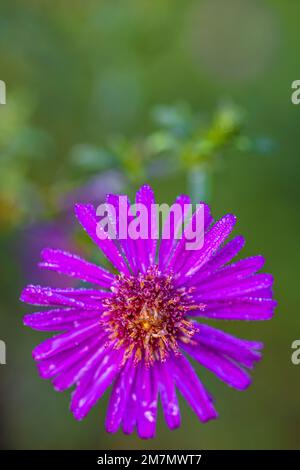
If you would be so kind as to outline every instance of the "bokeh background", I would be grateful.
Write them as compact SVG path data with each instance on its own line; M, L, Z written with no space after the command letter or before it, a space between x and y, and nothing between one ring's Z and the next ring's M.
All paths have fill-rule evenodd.
M200 449L299 448L300 400L300 368L291 363L291 342L300 337L299 267L300 139L299 130L300 108L291 104L291 82L299 78L299 2L256 0L84 0L66 1L0 0L0 78L7 84L7 105L0 105L0 243L1 255L0 338L7 344L7 364L0 367L0 446L5 449ZM153 441L140 441L136 436L108 435L103 431L107 394L83 422L76 423L68 409L69 392L59 394L53 391L50 382L39 379L30 350L48 335L31 331L22 326L22 315L31 310L18 301L24 283L62 284L64 280L37 271L35 267L42 246L66 248L91 257L98 257L89 241L77 231L72 214L73 201L101 201L108 191L125 191L131 194L144 181L153 184L160 202L170 202L180 192L190 192L195 201L204 198L210 203L216 218L230 211L239 216L235 234L241 233L248 239L243 255L263 253L267 259L266 270L275 276L275 294L278 301L276 316L270 323L218 323L219 327L246 338L264 340L264 359L255 369L253 385L244 393L230 389L205 370L198 368L199 373L215 397L220 417L217 421L202 425L182 400L182 428L172 432L167 429L160 412L157 435Z

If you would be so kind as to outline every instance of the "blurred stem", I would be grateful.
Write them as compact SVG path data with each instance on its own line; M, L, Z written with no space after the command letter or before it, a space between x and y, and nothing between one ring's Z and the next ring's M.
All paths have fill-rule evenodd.
M198 203L201 201L209 202L211 195L211 176L209 170L202 164L198 164L200 165L195 165L189 169L187 175L188 189L192 199L192 203Z

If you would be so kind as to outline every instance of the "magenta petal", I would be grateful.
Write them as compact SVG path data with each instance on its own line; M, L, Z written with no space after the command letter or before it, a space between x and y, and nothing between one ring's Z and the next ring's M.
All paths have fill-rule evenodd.
M110 287L114 277L111 273L98 266L88 262L76 255L64 251L47 248L42 251L41 255L42 261L39 265L42 268L55 271L81 280L93 283L105 288Z
M199 345L195 346L182 343L181 346L190 356L215 374L219 378L230 386L240 390L243 390L249 386L251 382L249 375L241 368L219 353L215 353L212 349L206 348Z
M272 286L273 282L273 277L268 274L256 274L247 278L239 280L233 283L234 284L225 285L221 287L209 290L198 288L194 294L194 298L198 301L204 302L205 303L209 301L220 300L224 300L243 296L251 294L260 289L265 288Z
M95 309L102 308L102 300L112 296L112 293L110 292L97 289L77 288L66 288L54 289L50 288L52 293L52 294L56 294L64 296L75 300L83 303L85 308L90 308L91 305ZM49 288L45 288L46 290Z
M97 347L98 350L102 344L101 338L95 337L97 338L89 338L85 341L74 347L63 351L56 354L46 359L41 360L37 365L41 378L52 378L59 374L63 371L64 373L72 368L74 364L78 365L79 362L84 358L85 362L93 353L93 348Z
M211 419L215 419L217 417L217 413L213 405L210 397L201 383L192 367L188 361L184 356L177 356L170 361L171 369L174 380L177 387L190 406L201 421L205 422Z
M122 234L119 229L121 225L124 230L129 225L133 217L129 213L130 203L128 197L123 195L122 196L126 205L126 209L127 213L124 213L124 210L120 210L119 204L121 204L120 195L108 194L106 198L108 205L108 212L110 214L109 205L113 205L115 213L117 226L116 229L117 239L116 243L119 245L120 249L123 253L123 255L126 259L129 266L134 274L138 273L138 258L135 247L135 240L132 240L130 237L124 238Z
M159 391L165 420L167 424L170 429L175 429L179 427L181 422L179 405L176 393L175 385L172 377L169 371L169 367L167 363L160 363L156 362L155 366L157 370L157 374L159 385Z
M23 291L20 298L22 301L30 304L37 305L62 306L84 308L84 303L76 300L76 299L66 296L65 296L57 290L49 287L45 287L32 285L28 285Z
M208 348L221 355L225 355L244 366L249 368L253 367L254 363L261 359L261 353L259 352L263 347L263 343L245 340L243 339L237 338L222 331L207 325L194 323L194 325L197 329L193 337L193 342L196 342L195 348L198 345Z
M123 358L123 351L117 350L119 351L109 351L104 357L96 369L90 374L86 374L80 379L77 387L72 396L71 407L74 417L78 420L83 419L100 398L109 386L110 386L120 370L120 366Z
M194 276L189 276L191 277L185 280L185 285L193 285L198 284L209 277L219 269L234 258L244 246L245 242L244 238L241 236L237 236L221 247L203 267L196 272Z
M206 267L214 270L224 265L232 260L240 251L244 247L245 243L244 237L240 236L236 236L217 251L208 263Z
M180 195L175 201L171 207L168 215L164 223L161 242L159 249L159 266L161 270L164 270L168 263L170 258L171 254L175 248L178 243L178 239L175 238L175 236L179 231L182 226L182 216L184 209L184 205L190 204L191 202L190 198L185 195ZM177 205L181 210L180 212L174 209Z
M154 367L149 367L142 363L142 366L139 371L138 381L139 389L138 397L139 396L137 419L137 431L140 438L149 439L155 436L156 425L157 405L158 385Z
M197 287L197 293L204 291L211 290L215 290L227 285L232 284L253 274L262 268L264 263L264 258L261 256L256 256L254 257L246 258L219 270L208 276L200 282L200 286L198 283L193 284Z
M88 325L81 328L74 329L67 332L53 337L46 340L37 346L33 351L33 355L34 359L38 361L49 357L60 352L73 347L86 339L94 334L100 334L101 332L99 321L92 320Z
M201 203L201 205L197 208L195 212L190 219L191 220L187 219L188 214L185 214L185 226L184 231L173 252L169 263L168 268L176 272L180 272L184 271L187 264L192 256L196 256L202 251L203 247L202 245L205 241L205 220L208 216L210 220L210 212L207 216L207 212L209 212L209 207L205 204ZM200 248L193 250L188 250L186 244L193 239L190 236L194 234L195 226L198 216L203 217L203 225L201 228L201 238L198 233Z
M124 259L121 253L116 246L113 240L108 238L100 239L97 234L97 230L104 233L104 229L97 223L96 214L95 208L90 204L77 204L75 207L75 212L78 219L81 224L91 238L99 247L102 251L108 260L114 265L116 269L128 275L131 274Z
M139 377L141 366L141 362L134 367L135 373L134 379L128 395L126 407L126 412L123 417L123 423L122 427L125 434L132 434L135 429L137 423L138 403L139 397L138 393L139 387Z
M189 256L187 261L182 269L178 280L178 284L187 278L191 277L211 259L215 253L230 234L236 222L235 215L229 214L223 217L210 228L204 237L204 244L201 250L193 251L188 252Z
M126 406L129 394L131 389L135 374L135 368L132 363L132 358L127 361L125 367L121 371L118 376L114 384L112 392L110 397L109 404L107 409L106 422L106 431L112 433L117 432L122 422L123 417L127 413Z
M245 239L241 236L235 236L232 240L228 241L225 245L220 247L213 255L212 257L205 266L205 269L215 270L223 266L230 261L241 251L245 244Z
M143 204L147 209L147 224L148 232L147 239L138 238L135 242L136 247L138 254L138 259L137 257L138 264L140 271L145 272L149 266L154 264L156 257L157 239L158 235L157 220L157 216L156 211L151 210L155 203L155 199L153 191L151 187L147 185L143 185L139 190L136 195L136 204Z
M75 308L76 309L65 308L67 309L61 309L49 310L41 312L36 312L32 314L28 314L23 317L23 324L36 330L45 331L55 331L73 328L80 326L86 321L93 319L99 318L99 310L91 311L88 310Z
M91 338L90 346L90 350L86 357L79 358L73 365L60 373L55 377L52 383L56 391L63 391L70 387L76 383L77 384L81 377L88 377L92 374L95 369L103 359L110 349L107 346L105 342L101 341L102 336L98 345L94 349L94 342Z
M65 289L55 289L55 288L30 285L23 290L20 299L24 302L35 305L75 307L79 309L102 309L102 300L112 295L111 292L107 292L98 290L84 289L75 289L71 288Z
M237 298L215 301L208 301L204 310L193 310L193 316L211 318L219 320L232 320L255 321L270 320L273 316L275 307L277 302L269 298L251 297L237 297Z

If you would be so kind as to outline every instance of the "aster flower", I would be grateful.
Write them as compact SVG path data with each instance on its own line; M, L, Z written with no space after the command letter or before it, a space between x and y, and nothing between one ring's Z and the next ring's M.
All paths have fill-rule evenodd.
M53 288L30 285L24 289L20 299L30 304L51 307L47 310L25 315L24 324L38 331L64 331L38 345L33 352L41 377L51 380L56 391L63 391L75 385L70 408L77 420L83 419L111 384L112 387L106 420L107 432L116 432L121 426L126 434L136 430L140 438L152 438L155 434L158 402L160 398L166 423L172 430L180 425L180 413L177 390L181 393L200 420L204 422L217 417L212 398L201 382L189 361L189 357L201 364L230 386L242 391L250 385L248 372L261 357L262 343L240 339L204 323L200 323L199 319L230 320L266 320L272 318L275 302L272 298L272 275L255 273L265 264L261 255L230 263L244 245L244 238L237 236L225 244L235 224L235 217L229 214L214 223L208 206L204 205L204 245L194 251L186 250L186 231L180 239L162 237L159 246L156 239L100 239L97 235L97 221L95 208L89 204L77 204L74 209L78 220L118 273L113 273L68 252L44 248L40 266L94 285L94 288ZM142 186L135 199L149 207L154 201L154 194L150 186ZM115 207L118 221L123 217L118 211L119 195L107 195L107 202ZM190 202L188 196L181 195L174 202L182 206ZM175 224L171 214L172 206L164 224Z

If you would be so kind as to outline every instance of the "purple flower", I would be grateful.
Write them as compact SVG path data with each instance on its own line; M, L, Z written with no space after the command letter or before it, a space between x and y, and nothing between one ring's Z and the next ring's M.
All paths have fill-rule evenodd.
M255 273L263 267L264 259L260 256L251 257L229 264L245 244L240 235L225 243L235 224L235 217L227 214L214 224L208 206L204 205L205 238L203 246L193 252L186 249L186 232L180 240L163 238L158 248L156 239L100 239L97 235L97 221L95 208L89 204L79 204L74 208L79 222L119 273L114 274L75 255L59 250L43 249L40 267L56 271L95 285L95 288L52 288L31 285L24 289L20 300L31 304L50 307L52 309L25 315L24 324L39 331L64 331L38 345L33 352L41 377L51 379L56 390L62 391L75 385L70 407L76 419L83 419L109 386L113 384L106 420L107 432L116 432L121 425L125 433L132 433L136 427L140 438L152 438L155 434L158 400L161 400L165 420L171 430L180 426L180 412L176 393L178 389L200 420L204 422L217 417L212 398L198 378L186 356L193 358L230 386L242 391L250 385L250 378L245 369L251 369L261 357L262 343L239 339L213 327L198 322L198 318L221 320L266 320L272 318L275 302L272 298L272 275ZM148 207L155 201L151 187L143 186L137 193L136 200ZM123 216L118 213L118 195L107 195L107 201L115 207L118 221ZM181 206L190 202L189 197L181 195L175 202ZM170 212L164 224L175 224Z

